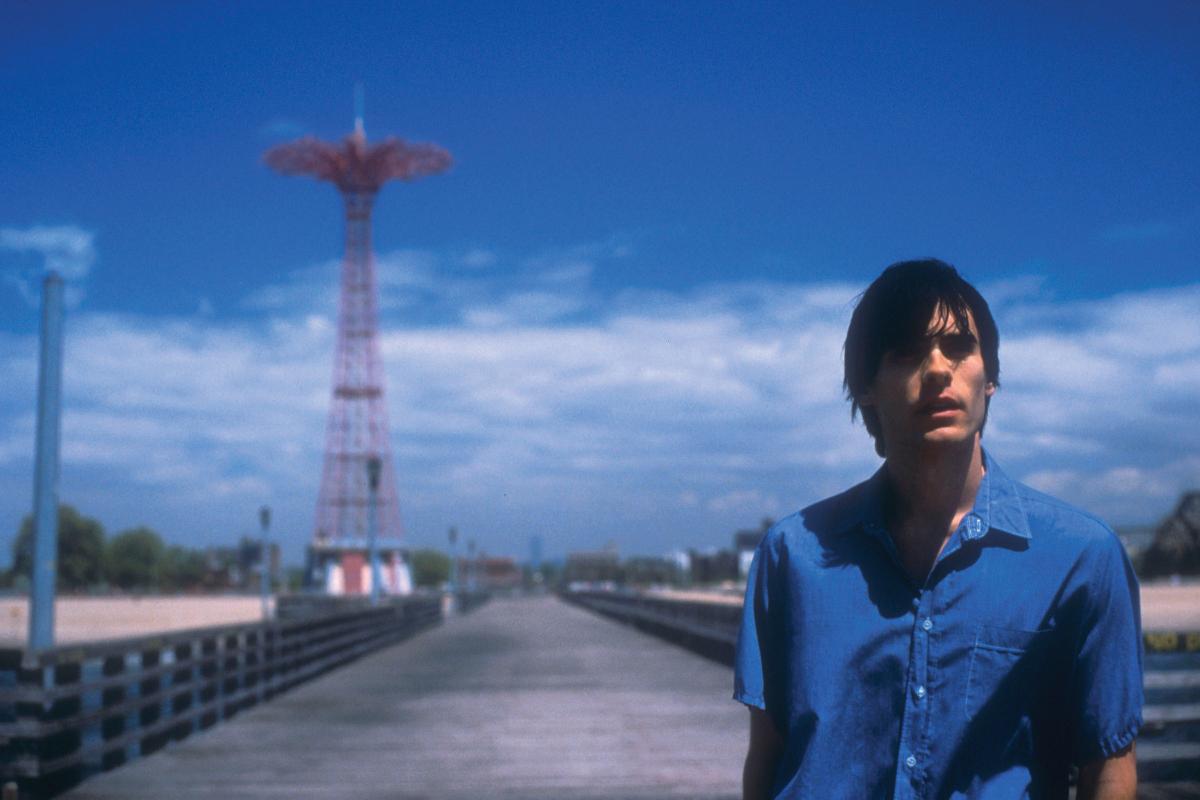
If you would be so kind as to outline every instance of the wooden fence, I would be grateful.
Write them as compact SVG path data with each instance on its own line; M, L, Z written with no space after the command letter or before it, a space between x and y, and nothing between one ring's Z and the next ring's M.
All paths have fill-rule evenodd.
M50 797L98 771L110 769L209 727L290 688L370 652L402 640L442 621L441 597L410 597L389 599L384 605L271 622L211 627L141 637L67 645L35 653L18 650L0 650L0 783L16 782L22 798Z
M1137 744L1139 777L1148 784L1183 781L1200 782L1200 632L1152 631L1145 633L1145 723ZM563 599L670 641L728 665L732 665L742 611L741 604L680 600L626 591L579 591L563 594Z

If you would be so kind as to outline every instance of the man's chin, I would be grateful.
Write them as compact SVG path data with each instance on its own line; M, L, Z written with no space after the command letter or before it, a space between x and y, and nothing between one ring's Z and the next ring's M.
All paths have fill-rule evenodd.
M944 426L926 432L922 438L922 444L928 447L944 447L951 448L969 445L973 443L975 436L973 431L966 431L955 426Z

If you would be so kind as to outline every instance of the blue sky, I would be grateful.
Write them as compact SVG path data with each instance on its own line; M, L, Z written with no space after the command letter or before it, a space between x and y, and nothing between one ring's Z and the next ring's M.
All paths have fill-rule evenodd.
M877 462L839 395L838 348L852 299L885 264L932 254L954 262L991 297L1002 329L1005 378L986 440L1012 473L1122 524L1158 520L1184 488L1200 486L1200 435L1194 399L1200 387L1200 13L1193 4L1096 5L1083 17L1067 5L801 4L353 4L354 13L326 3L46 3L0 11L0 362L0 548L30 506L36 276L51 263L71 278L62 496L115 529L147 522L178 543L211 544L253 531L257 506L271 502L288 557L297 558L311 530L332 351L341 208L331 187L272 174L260 163L263 149L305 133L336 139L351 128L353 84L365 84L368 134L439 142L457 159L451 173L383 190L375 215L393 439L408 541L439 544L454 523L492 552L523 555L535 533L551 555L612 540L626 553L726 543L733 529L788 512L869 473Z

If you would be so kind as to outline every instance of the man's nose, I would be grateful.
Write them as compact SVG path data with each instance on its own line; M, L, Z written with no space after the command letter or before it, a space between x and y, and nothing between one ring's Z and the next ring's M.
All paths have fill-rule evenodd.
M942 352L939 346L933 346L924 360L923 371L924 379L928 381L943 381L948 382L952 374L952 363Z

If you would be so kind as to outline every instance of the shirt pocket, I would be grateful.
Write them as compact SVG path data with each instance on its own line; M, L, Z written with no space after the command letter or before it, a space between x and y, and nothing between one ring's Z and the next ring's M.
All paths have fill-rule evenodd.
M971 720L981 716L993 717L1023 717L1029 712L1032 698L1036 695L1037 679L1045 660L1045 651L1053 630L1032 631L985 625L979 625L971 653L965 690L964 705L966 717Z

